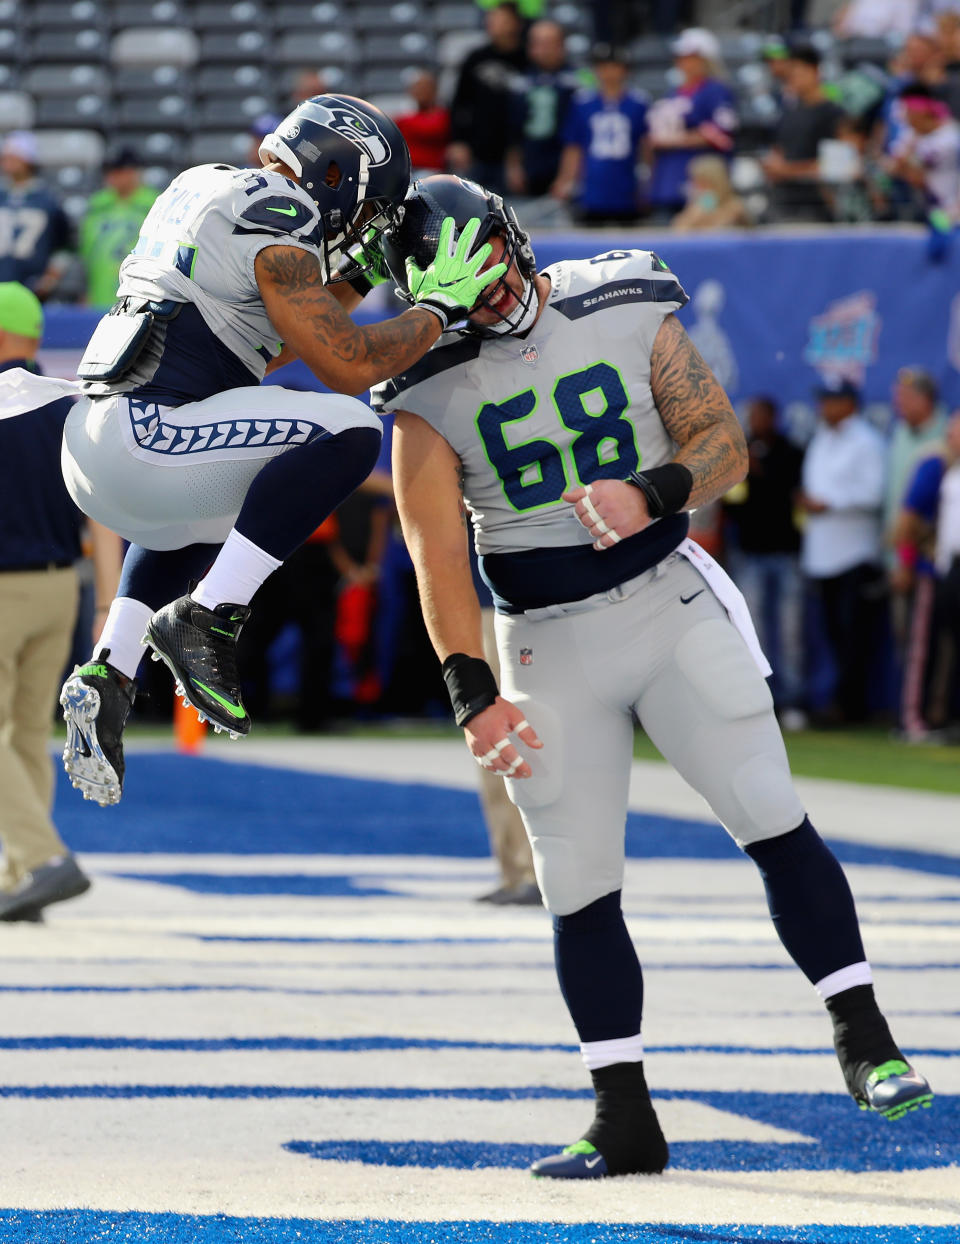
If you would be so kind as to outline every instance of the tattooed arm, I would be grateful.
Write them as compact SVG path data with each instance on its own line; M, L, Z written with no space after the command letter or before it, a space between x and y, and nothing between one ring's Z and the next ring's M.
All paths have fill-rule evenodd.
M395 416L391 457L397 506L405 541L416 571L422 611L430 638L440 660L457 651L482 659L483 651L480 605L473 585L467 541L471 536L463 494L463 469L459 458L447 441L420 416L401 410Z
M749 465L745 438L726 395L674 315L666 316L656 335L651 356L651 387L656 407L669 434L679 448L673 461L685 466L694 478L685 509L693 509L716 499L745 477ZM636 534L650 524L651 519L645 494L632 485L616 479L601 479L588 486L568 487L562 498L574 507L577 518L589 532L599 553L613 546L616 541Z
M747 448L743 432L724 391L675 316L666 317L655 338L651 360L651 386L654 400L666 429L679 448L674 460L686 466L693 474L693 486L686 508L692 509L716 499L745 477L748 466Z
M280 244L260 250L255 262L255 276L267 313L280 339L332 390L347 394L359 394L372 385L404 371L438 339L441 327L439 318L428 310L412 308L396 318L363 328L352 321L336 296L324 287L319 261L305 250Z

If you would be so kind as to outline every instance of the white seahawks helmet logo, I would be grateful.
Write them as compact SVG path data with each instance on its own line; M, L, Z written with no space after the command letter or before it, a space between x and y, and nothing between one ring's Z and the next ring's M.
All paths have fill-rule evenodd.
M331 107L311 101L302 106L303 114L338 133L352 142L366 154L371 167L377 167L388 162L391 156L391 147L384 136L368 117L343 105Z

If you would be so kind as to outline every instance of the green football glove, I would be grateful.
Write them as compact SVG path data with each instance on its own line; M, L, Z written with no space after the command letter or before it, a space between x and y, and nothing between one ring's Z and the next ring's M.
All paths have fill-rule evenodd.
M454 244L453 233L457 225L453 217L446 217L441 228L436 257L425 270L418 268L411 257L406 260L408 286L417 306L424 307L438 316L444 329L466 316L473 307L484 289L507 271L507 264L500 263L481 273L481 269L491 254L492 246L487 242L472 256L470 252L480 226L480 220L474 217L465 226L458 240Z

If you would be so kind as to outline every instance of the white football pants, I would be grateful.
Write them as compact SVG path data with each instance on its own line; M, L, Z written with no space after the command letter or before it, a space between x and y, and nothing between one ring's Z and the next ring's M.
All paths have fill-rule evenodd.
M123 396L79 400L70 412L64 428L62 470L69 493L84 513L132 542L149 549L169 550L195 543L222 543L231 529L254 477L268 460L315 437L319 428L333 435L353 427L381 428L380 421L364 403L346 395L301 392L267 384L228 390L202 400L172 408Z
M506 780L531 837L538 881L549 911L569 915L623 885L625 827L635 714L659 751L703 798L740 846L791 831L802 822L805 813L794 788L769 689L744 640L702 576L680 554L675 554L610 594L624 599L594 599L496 618L503 695L518 706L544 742L542 751L523 750L534 774L530 779Z

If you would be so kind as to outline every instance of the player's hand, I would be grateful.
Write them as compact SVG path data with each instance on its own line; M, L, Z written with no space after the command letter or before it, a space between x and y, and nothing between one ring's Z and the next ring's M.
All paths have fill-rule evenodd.
M562 499L574 505L577 518L593 537L595 550L603 550L642 530L651 523L646 498L640 489L624 481L613 479L602 479L586 485L569 488L562 494Z
M532 776L532 770L509 737L514 733L528 747L539 749L544 745L518 708L499 695L494 703L471 719L464 728L465 739L471 752L481 767L504 777L524 778Z
M493 249L487 242L474 255L470 253L481 222L475 217L467 223L456 242L452 236L457 223L453 217L446 217L441 228L436 257L426 269L420 269L410 256L405 262L409 289L417 305L429 309L439 317L444 328L464 318L473 307L486 287L500 278L507 270L507 265L502 263L481 272Z

